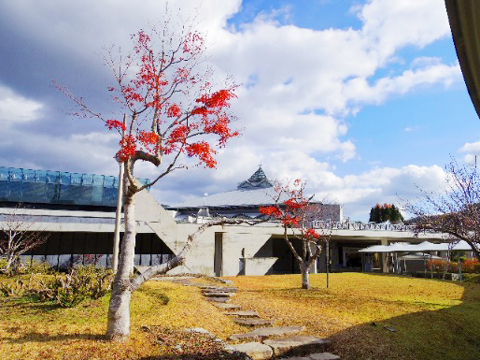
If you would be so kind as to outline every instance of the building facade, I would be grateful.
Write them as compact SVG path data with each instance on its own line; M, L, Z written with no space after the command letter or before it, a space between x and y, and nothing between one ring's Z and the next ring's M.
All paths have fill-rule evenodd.
M24 257L25 261L44 260L59 268L95 260L99 265L109 266L112 262L115 209L117 185L115 179L83 174L56 173L50 177L46 176L32 175L33 170L2 168L0 179L0 227L9 221L33 221L32 229L42 230L50 234L47 242ZM243 217L254 218L259 216L258 206L271 204L272 183L259 168L248 180L240 183L235 191L215 195L181 206L163 208L148 191L143 191L136 196L137 243L135 250L135 265L140 267L153 265L165 262L183 249L189 235L195 233L202 224L214 217ZM211 226L199 236L193 244L184 265L171 272L191 272L214 276L256 275L293 273L299 272L298 266L283 238L283 228L276 223L266 222L255 226L243 225ZM422 234L417 237L405 226L352 223L341 218L341 206L336 205L326 208L325 217L318 220L316 227L330 235L329 257L331 270L361 270L361 258L357 250L371 245L402 241L414 242L442 240L442 236L438 234ZM326 271L325 249L312 271ZM386 264L380 262L377 266L378 270L386 270ZM94 182L87 179L103 179Z

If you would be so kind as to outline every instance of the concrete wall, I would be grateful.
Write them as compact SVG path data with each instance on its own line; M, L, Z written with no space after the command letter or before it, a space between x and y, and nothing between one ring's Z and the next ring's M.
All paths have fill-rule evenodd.
M255 275L263 275L272 273L272 269L275 263L279 259L276 257L263 257L259 258L245 258L244 261L245 267L244 271L244 275L250 276Z

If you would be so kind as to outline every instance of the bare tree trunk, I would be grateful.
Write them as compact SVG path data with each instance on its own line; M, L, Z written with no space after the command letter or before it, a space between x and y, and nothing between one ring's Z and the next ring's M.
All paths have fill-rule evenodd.
M17 261L17 256L14 255L16 254L9 253L7 256L7 263L5 269L5 270L7 274L11 274L15 273L15 265Z
M113 285L108 314L107 339L118 341L123 341L127 339L129 335L130 325L130 303L132 292L131 275L133 271L136 230L135 217L135 203L133 194L125 195L124 204L125 232L122 241L120 254L118 268Z
M304 261L300 266L302 277L302 289L308 289L310 288L309 281L309 269L308 262L306 262Z

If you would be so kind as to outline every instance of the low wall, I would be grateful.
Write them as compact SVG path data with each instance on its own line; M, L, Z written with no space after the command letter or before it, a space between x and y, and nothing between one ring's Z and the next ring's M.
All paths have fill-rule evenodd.
M257 275L263 275L270 274L273 266L278 259L278 257L260 257L256 258L244 258L244 273L246 276Z

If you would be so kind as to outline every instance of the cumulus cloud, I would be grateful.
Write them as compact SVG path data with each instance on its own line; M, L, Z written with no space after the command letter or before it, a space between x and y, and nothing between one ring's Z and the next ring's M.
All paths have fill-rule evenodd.
M439 5L437 0L427 0L419 1L399 0L394 2L387 0L371 0L364 6L358 9L358 15L364 24L361 31L364 37L366 37L372 45L371 49L378 57L380 65L390 60L395 51L409 45L419 47L423 47L436 40L450 34L450 30L446 13L443 4Z
M0 122L4 125L10 125L29 122L39 119L42 116L41 111L43 107L43 104L39 102L25 97L15 92L9 88L0 85Z
M468 143L464 144L459 150L460 153L464 153L464 161L467 163L473 163L475 160L480 154L480 141L476 141L478 142Z
M347 99L354 103L359 103L368 104L366 103L380 104L393 95L402 95L422 87L431 86L435 84L439 84L447 88L453 83L461 80L461 72L458 64L452 65L437 64L414 70L409 69L404 71L400 76L381 78L372 85L369 84L367 79L363 78L357 78L350 80L345 84L344 91Z

